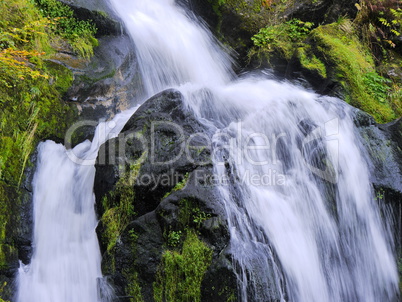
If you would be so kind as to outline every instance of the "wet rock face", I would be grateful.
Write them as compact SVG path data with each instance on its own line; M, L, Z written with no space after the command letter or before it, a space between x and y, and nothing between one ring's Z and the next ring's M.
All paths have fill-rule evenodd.
M89 59L78 57L66 43L60 43L54 46L58 52L49 59L54 63L60 64L70 69L73 73L73 83L64 97L65 102L76 105L80 120L97 120L101 118L107 119L114 116L115 114L132 106L134 102L142 96L142 84L132 40L125 32L124 26L119 18L107 2L99 1L66 0L62 2L70 6L74 12L75 17L80 20L89 20L94 23L97 29L96 37L99 45L94 48L94 55ZM87 134L80 135L85 139L92 136Z
M362 141L371 162L370 168L370 177L376 192L376 200L382 204L389 206L392 210L393 218L393 223L394 239L396 250L400 258L402 255L402 239L400 234L402 233L402 227L401 223L402 219L402 159L402 118L387 124L376 124L373 118L366 113L356 110L355 122L359 132L363 139Z
M197 121L192 112L186 109L182 95L176 90L167 90L153 97L143 104L129 120L118 138L110 140L101 147L96 167L95 190L98 211L101 221L98 232L104 254L102 267L121 298L133 295L133 288L139 289L144 301L153 301L154 287L160 269L164 251L179 251L188 232L195 232L199 238L212 252L212 259L202 281L201 294L203 301L227 301L230 295L235 295L237 288L235 275L231 263L231 257L227 247L229 243L229 234L226 216L222 202L211 184L208 183L206 175L212 174L211 155L206 145L205 138L211 135L211 129ZM135 181L126 184L131 193L130 202L134 207L134 214L119 235L116 245L111 249L107 248L110 242L106 242L102 235L108 227L103 218L109 209L105 207L104 198L116 194L127 175L135 175Z
M91 60L83 65L72 68L74 75L74 81L64 98L67 102L75 103L79 111L81 116L91 119L106 118L112 117L115 114L128 108L133 105L134 99L142 94L141 88L142 86L133 44L130 38L124 35L98 37L99 42L99 46L94 49L94 55ZM71 68L71 63L64 58L60 62L65 64Z

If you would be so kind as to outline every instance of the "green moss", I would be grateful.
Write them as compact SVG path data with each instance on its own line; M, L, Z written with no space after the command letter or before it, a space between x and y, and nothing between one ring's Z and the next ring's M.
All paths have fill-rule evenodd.
M128 171L124 172L115 186L115 189L102 199L102 205L105 211L101 218L101 222L105 229L102 235L102 240L106 244L108 253L112 250L116 243L122 232L135 215L134 207L133 203L135 198L135 194L133 188L140 171L142 159L147 155L145 152L135 164L130 165Z
M126 276L128 280L128 284L126 288L126 294L130 297L129 301L132 302L144 302L141 291L141 287L138 281L138 274L139 273L135 272L134 273L126 274Z
M73 80L73 74L71 70L64 66L50 61L46 61L45 64L47 70L52 76L51 80L53 81L56 88L61 94L65 93L72 84Z
M307 46L303 47L299 47L297 52L297 56L299 59L301 66L306 69L316 73L323 78L327 78L327 73L325 64L318 58L312 53L306 53L306 50Z
M289 60L297 59L302 67L316 74L322 78L338 82L343 88L345 101L358 108L370 114L379 122L388 122L396 118L402 111L398 102L399 84L391 87L391 81L377 73L373 57L369 48L360 41L352 22L346 19L341 19L335 23L320 26L311 30L313 24L294 19L276 24L272 24L261 29L257 34L252 37L255 47L251 49L249 55L258 57L262 60L270 62L272 58Z
M377 92L371 88L378 87L378 82L373 82L381 77L376 74L374 62L371 54L368 48L364 47L357 37L353 26L349 20L344 19L339 22L319 27L312 31L311 36L315 43L315 47L325 61L328 69L331 69L333 76L343 87L346 93L346 101L370 114L379 122L386 122L395 118L395 114L387 100L380 98ZM384 82L380 85L386 85Z
M189 173L186 173L181 181L175 185L175 186L171 191L166 193L163 197L163 199L167 198L171 193L184 189L188 181L189 177Z
M169 302L178 302L182 301L195 302L201 301L201 285L204 275L212 260L212 250L206 246L206 244L201 241L193 230L188 230L181 252L169 250L165 251L162 257L162 262L155 282L153 286L154 290L154 297L155 301L160 302L164 301Z

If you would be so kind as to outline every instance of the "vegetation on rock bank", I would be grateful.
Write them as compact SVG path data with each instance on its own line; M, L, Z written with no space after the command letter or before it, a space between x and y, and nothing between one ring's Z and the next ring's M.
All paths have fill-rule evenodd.
M71 70L52 61L52 55L56 53L55 48L62 48L85 57L90 57L97 42L94 37L95 29L90 22L77 20L69 7L55 0L1 0L0 5L0 187L0 223L1 227L0 240L0 269L5 268L9 263L10 253L16 254L14 238L8 233L15 232L19 214L9 215L20 211L14 211L18 206L21 196L21 186L24 170L29 164L29 159L37 144L41 139L54 137L63 138L65 129L74 116L74 110L61 101L61 97L71 85L73 78Z
M256 0L252 1L236 0L217 0L211 2L220 15L220 25L228 18L232 23L235 18L239 19L238 27L250 34L253 45L244 40L240 42L247 46L250 60L276 68L285 62L293 70L299 68L308 79L314 82L315 86L320 92L331 93L339 96L352 105L369 113L381 124L402 116L402 69L401 65L402 57L402 9L396 0L361 0L354 6L349 3L345 11L330 1L320 0L306 0L297 2L293 0ZM229 38L232 44L239 44L238 40ZM230 34L223 33L225 38ZM310 15L305 12L311 10ZM239 45L230 45L235 48ZM323 8L327 10L320 13Z

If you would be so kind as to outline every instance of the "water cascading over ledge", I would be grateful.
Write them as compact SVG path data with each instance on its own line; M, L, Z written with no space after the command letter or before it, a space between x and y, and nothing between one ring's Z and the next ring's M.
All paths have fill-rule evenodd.
M397 301L398 280L390 233L383 225L368 176L367 163L353 123L353 109L338 99L322 97L289 84L267 79L264 74L234 78L228 57L221 52L208 32L189 18L186 12L172 1L133 1L129 3L115 0L113 5L123 20L135 44L145 88L149 97L171 87L181 92L148 102L129 121L121 133L142 133L146 144L127 146L137 159L141 158L152 134L151 127L156 114L181 128L186 121L190 125L184 134L171 129L155 132L162 136L169 132L167 146L197 133L203 138L193 146L207 149L210 161L204 158L198 162L172 161L164 169L153 165L149 158L142 159L135 178L145 173L163 173L171 168L179 170L181 177L164 188L145 191L133 181L122 185L136 193L129 200L142 217L133 215L120 232L134 234L147 228L159 231L152 234L162 249L165 227L174 227L175 220L161 222L163 210L179 211L186 194L191 195L202 189L213 195L216 206L197 200L192 210L202 210L205 219L198 224L190 221L190 225L201 233L201 238L209 237L205 224L224 216L228 242L212 254L212 262L218 262L220 253L230 255L236 279L236 294L239 301L365 301ZM35 248L31 266L21 269L19 301L101 301L97 288L97 278L101 278L99 253L96 240L92 190L94 166L81 167L69 161L62 146L48 142L40 147L41 160L35 176ZM155 297L155 283L144 284L140 279L167 285L155 275L146 277L148 269L160 270L161 251L142 251L152 256L149 267L140 267L138 272L127 270L120 277L137 286L129 292L146 293L147 301ZM218 180L207 185L194 181L195 171L203 165L210 168L204 173ZM96 154L101 143L95 142L92 147L85 143L76 149L77 153ZM185 190L172 188L186 178L190 181ZM49 256L46 252L53 242L58 252ZM51 192L47 184L48 176L55 182ZM114 263L117 272L128 263ZM61 195L67 200L59 204L59 195L51 196L50 192ZM79 194L74 193L73 182L80 186ZM97 177L101 178L102 167L97 165ZM122 250L120 240L117 236L115 244ZM66 236L53 236L56 229L61 228L58 233ZM128 114L119 124L122 129ZM77 225L83 225L86 231L79 230ZM81 271L88 264L92 269ZM162 290L162 297L170 297ZM214 206L223 212L213 211ZM155 107L162 111L153 113ZM164 152L176 149L160 149ZM125 284L126 292L131 289Z

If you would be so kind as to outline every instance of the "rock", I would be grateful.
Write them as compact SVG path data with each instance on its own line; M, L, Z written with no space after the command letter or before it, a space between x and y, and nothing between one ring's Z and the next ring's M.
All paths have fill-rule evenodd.
M237 284L234 270L230 262L231 256L227 249L230 240L225 210L222 201L212 186L205 182L206 176L212 174L212 166L209 161L210 153L202 147L206 143L201 139L202 135L212 136L211 129L197 121L192 112L187 110L180 92L173 90L166 90L145 102L135 113L126 124L118 138L110 140L101 147L96 165L95 192L100 217L110 209L104 207L104 199L119 194L120 186L127 175L135 175L135 181L126 188L134 193L130 195L135 213L120 234L115 246L108 250L103 234L108 226L101 221L98 231L103 253L103 269L114 285L121 301L139 293L144 301L153 301L154 293L153 285L157 280L157 276L162 269L161 264L163 253L167 251L179 251L188 232L195 232L200 240L211 250L212 258L204 277L200 293L205 301L227 301L228 297L237 297ZM118 207L121 197L117 197L108 203ZM140 165L133 164L134 160L142 159ZM191 147L187 151L182 148L187 146ZM200 135L191 137L195 132Z
M99 38L99 46L95 48L94 55L84 68L77 69L73 69L74 81L64 98L68 102L75 103L83 119L88 119L109 118L118 112L126 109L133 105L134 99L142 94L141 88L142 86L133 45L131 39L125 35L107 36Z
M100 148L98 162L103 161L106 165L97 164L96 168L103 173L96 173L95 187L102 188L103 174L110 175L115 173L117 165L128 170L131 163L139 159L142 155L146 155L145 160L141 163L139 181L134 186L136 197L136 212L141 215L154 210L164 195L168 192L183 178L185 174L195 169L198 164L209 160L208 150L202 150L198 153L190 151L190 147L196 148L198 143L202 147L202 142L197 141L198 136L191 140L191 145L186 152L186 143L192 134L205 132L205 127L198 122L191 113L183 110L184 106L180 92L168 90L153 97L142 105L126 124L118 138L111 140ZM109 153L113 149L115 153L112 164L108 164ZM162 187L157 184L158 176L164 176ZM101 195L95 190L98 202ZM117 179L110 181L116 183Z
M304 21L314 22L316 25L321 24L325 24L335 22L341 17L347 17L353 19L355 18L358 11L355 5L360 1L356 0L342 0L338 1L330 0L319 0L315 1L307 0L302 1L296 1L289 5L284 11L283 16L287 18L296 18L300 19Z
M359 132L363 139L363 144L366 149L367 154L371 163L369 167L370 173L370 178L376 192L376 198L379 203L387 205L392 208L394 241L397 253L402 257L402 239L400 234L402 233L401 215L402 211L402 119L400 118L390 123L382 125L374 122L372 117L362 111L356 110L355 121Z
M108 6L94 6L96 7L91 6L86 3L73 3L79 1L73 1L72 0L73 4L68 1L61 1L70 6L70 7L74 12L75 17L81 20L91 20L95 25L97 29L97 33L96 36L99 37L107 35L118 35L122 34L122 28L117 16L115 14Z

